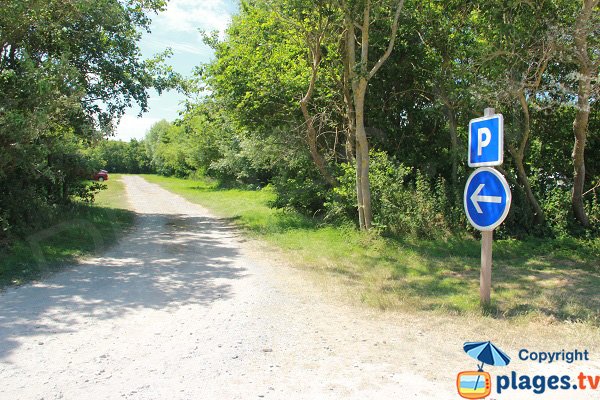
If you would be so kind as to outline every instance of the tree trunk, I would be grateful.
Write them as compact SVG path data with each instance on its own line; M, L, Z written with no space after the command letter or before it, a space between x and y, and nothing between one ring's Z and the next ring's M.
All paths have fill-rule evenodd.
M515 162L517 169L517 175L520 182L526 194L526 197L530 206L532 207L534 214L534 224L539 225L543 224L545 219L544 213L536 198L535 197L531 188L529 180L524 167L523 158L511 145L510 152Z
M317 134L314 124L314 120L310 115L308 108L308 104L311 99L315 89L319 66L321 59L321 37L318 37L313 43L307 38L307 43L309 50L309 56L311 60L311 73L308 90L300 102L300 105L306 125L307 133L307 140L311 156L315 164L326 182L332 186L336 186L338 181L331 175L327 169L325 160L318 151Z
M532 190L527 174L524 167L524 156L530 134L530 115L527 100L522 89L518 92L518 98L522 109L524 120L524 125L522 131L521 139L518 150L511 145L509 145L509 150L515 162L517 169L517 176L522 186L525 191L528 202L534 213L534 224L539 225L543 224L545 219L544 213Z
M446 110L449 122L449 130L451 142L451 158L452 166L451 175L453 187L457 187L458 183L457 173L458 165L458 150L457 127L457 123L455 115L454 110L447 106Z
M369 174L369 147L364 122L364 115L365 97L369 79L373 77L389 57L393 49L397 32L398 23L404 0L399 0L394 17L391 29L391 34L387 49L370 70L368 69L369 57L369 36L371 4L371 0L365 0L363 5L362 20L360 27L360 62L357 63L356 45L357 41L355 22L347 3L344 3L344 22L346 30L345 35L345 52L344 57L347 64L348 78L351 84L354 119L354 132L356 140L356 180L359 221L361 229L369 230L372 226L372 213Z
M458 149L457 124L456 115L453 104L450 100L446 89L441 84L434 91L441 101L447 117L449 129L450 137L451 172L451 179L454 190L458 187L457 168L458 170ZM442 69L442 73L443 79L451 79L450 67L452 60L448 54L443 54ZM450 90L450 94L452 94L452 90Z
M11 46L9 54L9 64L8 62L9 68L15 68L16 65L15 64L16 46L12 45Z
M584 154L587 136L588 124L590 111L589 96L591 85L589 76L584 77L582 76L579 81L578 102L578 110L573 125L574 134L575 140L572 154L574 170L574 178L572 196L572 207L576 219L585 227L589 226L589 221L584 208L583 195L585 180L585 163Z
M364 211L362 189L362 176L361 172L360 165L362 165L362 153L360 149L360 145L357 141L356 146L356 155L355 159L356 165L356 184L357 202L357 206L359 217L359 226L361 230L366 229L365 219L364 215Z
M317 140L317 133L315 128L313 118L309 114L307 103L303 100L300 104L307 127L307 140L309 147L310 153L314 163L327 183L333 186L337 185L336 179L331 175L327 169L325 160L318 151Z
M578 63L579 71L577 113L573 124L574 138L574 145L572 154L574 171L572 198L572 208L576 219L585 227L589 226L589 220L586 214L583 201L583 195L585 180L585 160L584 155L586 143L590 110L590 95L592 87L591 80L595 70L597 75L597 68L594 68L588 53L588 35L593 27L590 26L594 7L598 5L598 1L590 0L583 0L583 8L577 20L574 38L575 49L575 53Z
M359 216L361 207L363 214L364 229L369 230L372 226L372 219L371 198L369 174L369 149L367 137L364 124L364 107L367 82L366 78L361 78L354 93L354 97L356 124L356 142L357 164L357 177L360 176L360 183L357 179L357 188L360 192L359 199L362 195L362 208L359 202ZM358 156L360 153L360 160Z
M345 145L346 160L350 162L354 161L354 152L355 130L354 122L355 118L352 96L350 92L351 83L350 78L350 73L348 63L348 57L344 54L343 58L344 60L344 70L342 88L346 110L347 127L346 134L346 147ZM342 47L345 49L345 46Z
M362 171L364 151L362 145L365 141L358 138L358 119L359 109L356 103L356 94L358 86L358 78L356 75L356 51L355 40L356 40L354 23L347 11L345 17L345 24L346 28L345 37L345 61L348 74L348 81L350 85L352 93L349 97L348 115L349 119L349 129L354 131L349 133L354 135L356 141L355 147L356 185L357 207L359 218L359 226L361 230L369 229L366 226L363 190L363 171ZM362 119L364 109L364 105L360 110L360 114ZM364 120L362 132L364 135Z

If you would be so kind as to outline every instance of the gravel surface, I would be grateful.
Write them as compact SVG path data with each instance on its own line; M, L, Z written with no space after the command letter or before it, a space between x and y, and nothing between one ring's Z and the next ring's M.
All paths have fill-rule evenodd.
M462 343L473 335L473 327L456 326L452 319L420 319L407 315L390 315L353 307L330 298L301 271L285 265L269 255L257 243L245 240L234 228L202 208L136 176L124 176L130 207L139 214L134 230L100 258L86 260L42 282L10 289L0 295L0 399L425 399L458 399L454 386L456 373L476 366L462 351Z

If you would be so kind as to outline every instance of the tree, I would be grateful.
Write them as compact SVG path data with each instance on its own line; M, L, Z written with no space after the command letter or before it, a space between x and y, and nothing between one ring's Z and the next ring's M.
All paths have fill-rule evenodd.
M337 30L333 28L332 20L336 18L334 7L325 1L317 6L304 0L287 2L268 1L243 2L240 14L233 19L226 41L219 42L210 37L208 41L215 49L216 57L214 61L200 69L205 84L212 90L214 100L228 110L230 119L243 130L241 143L249 144L250 141L267 142L280 149L282 155L270 157L280 170L287 168L293 163L284 164L283 160L290 156L303 161L308 154L316 169L308 174L317 181L318 186L335 186L333 171L328 164L330 159L336 157L337 125L338 118L332 105L338 97L331 87L336 85L336 71L334 65L338 42ZM297 171L302 174L308 171Z
M458 189L459 144L458 129L460 121L466 126L466 118L461 118L461 114L467 114L472 104L469 91L473 90L476 73L473 65L479 54L476 39L473 17L477 15L476 7L472 3L461 1L416 1L411 28L416 29L423 52L423 57L416 65L422 73L413 87L414 91L427 98L428 103L438 105L447 120L451 168L450 175L453 186ZM437 21L433 25L430 21Z
M577 112L573 124L574 142L572 156L574 173L573 174L572 206L575 217L583 226L589 226L589 220L584 207L583 195L586 175L585 162L585 153L592 97L598 88L600 61L599 33L600 19L599 0L581 0L581 10L576 17L574 26L572 50L577 68Z
M130 142L126 142L118 140L102 140L89 150L89 156L101 162L103 168L108 170L108 172L119 173L131 173L136 174L154 172L151 168L149 159L144 141L139 141L133 138Z
M190 162L190 153L194 147L190 144L189 136L186 131L185 127L180 124L170 123L165 120L161 120L152 126L146 136L145 140L147 153L150 159L150 164L153 170L160 174L169 176L174 175L180 177L185 177L192 173L194 169Z
M307 136L307 140L311 156L313 161L325 180L333 187L337 184L336 180L327 169L324 157L320 154L317 141L318 133L315 127L315 117L310 116L309 105L315 92L322 56L324 42L331 33L332 16L335 14L331 9L331 4L327 2L323 2L316 5L302 3L293 5L296 7L292 10L297 13L300 8L299 16L295 18L296 22L291 21L293 26L300 32L307 50L308 63L310 67L310 73L308 87L305 94L299 102L306 126Z
M486 44L480 55L480 74L488 83L485 88L486 94L482 97L487 103L500 105L512 119L508 125L506 144L515 166L516 174L533 214L534 224L543 225L545 218L544 212L533 190L527 167L527 153L533 136L531 110L539 104L539 100L546 98L552 84L547 75L547 69L556 52L557 31L560 15L560 9L554 1L519 3L502 8L480 7L482 16L479 28L483 35L480 40ZM502 20L502 25L493 23Z
M565 170L572 146L565 134L564 121L575 118L576 83L568 78L577 67L573 57L562 56L573 43L576 9L565 0L491 2L432 1L406 1L333 0L314 3L306 0L255 0L242 2L239 16L235 16L222 42L214 34L206 38L217 54L214 62L200 67L203 88L211 92L175 123L183 128L167 146L175 150L177 142L186 143L182 150L189 169L245 184L250 176L261 176L252 182L271 183L277 196L276 207L291 207L311 215L358 217L360 229L368 229L375 223L390 232L403 232L392 224L402 225L412 214L391 218L400 210L413 213L393 202L412 198L426 215L439 219L440 226L464 229L464 216L455 199L467 168L464 150L467 121L479 115L484 107L492 106L505 115L506 144L510 153L503 170L515 189L512 210L500 233L504 235L563 233L568 231L570 169ZM597 177L596 160L587 156L588 176ZM386 160L379 170L371 164L370 151ZM403 195L382 197L383 189L393 187ZM588 146L596 150L597 140L592 134ZM431 194L426 202L413 191ZM595 202L585 202L586 209L596 210ZM592 91L588 102L596 105L597 98ZM594 44L597 36L589 34L588 42ZM590 121L598 121L591 106ZM596 50L590 49L588 55L596 58ZM377 197L371 206L371 189ZM569 93L559 91L568 86Z
M113 122L121 116L126 108L135 103L145 112L147 105L147 91L151 86L159 90L174 85L176 76L162 64L165 54L153 60L142 60L137 43L143 30L149 30L149 13L161 11L165 3L161 0L101 0L97 1L85 0L10 0L4 4L0 19L0 103L0 217L3 228L0 238L10 229L35 225L69 200L70 196L82 193L86 186L82 183L97 166L86 161L84 148L98 141L103 135L111 132Z
M365 128L365 98L369 82L387 60L393 50L397 32L400 15L404 4L404 0L399 0L396 5L390 31L388 46L384 53L372 67L369 66L369 31L372 21L372 6L370 0L366 0L357 4L350 2L343 2L342 6L344 17L345 39L345 62L351 89L352 112L348 115L354 120L350 123L356 140L355 150L356 174L356 187L360 229L370 230L373 220L369 176L369 145ZM356 15L361 15L357 23ZM358 49L355 43L359 43Z

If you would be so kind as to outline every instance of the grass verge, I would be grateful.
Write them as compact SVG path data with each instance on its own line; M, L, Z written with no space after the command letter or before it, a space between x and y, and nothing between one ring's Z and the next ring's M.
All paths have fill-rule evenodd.
M127 202L123 185L118 174L112 174L110 178L106 183L107 189L98 194L96 201L93 205L77 203L62 211L52 225L42 230L32 233L25 238L13 242L8 248L0 249L0 289L10 285L18 285L35 280L49 273L58 271L66 265L75 262L78 257L98 254L117 241L134 222L135 214L127 209Z
M220 189L208 181L171 178L149 175L146 179L212 210L215 214L234 221L252 235L260 238L284 250L301 265L342 281L361 302L383 309L424 310L439 310L445 313L468 315L481 315L482 311L479 302L480 242L469 238L440 241L396 240L358 232L352 227L338 227L324 224L295 213L269 208L268 203L275 195L267 189L255 191L233 189ZM498 240L494 242L494 258L492 304L484 313L499 318L552 321L578 321L600 326L600 297L596 294L600 283L600 240L584 241L574 239L554 240L531 239L526 241Z

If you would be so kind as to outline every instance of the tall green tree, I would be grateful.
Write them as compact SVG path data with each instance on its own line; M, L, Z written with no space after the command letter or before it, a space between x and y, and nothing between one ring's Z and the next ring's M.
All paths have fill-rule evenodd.
M97 165L86 164L83 150L112 129L113 122L119 118L130 105L138 104L144 112L147 108L147 90L152 87L161 90L172 85L176 76L162 63L164 56L151 60L143 60L137 43L142 32L149 29L149 15L163 9L165 2L161 0L70 0L10 0L3 3L0 15L0 130L0 217L4 235L12 227L33 225L45 215L56 209L55 205L68 202L71 194L80 193L81 183Z
M574 141L572 156L573 162L573 180L572 203L573 211L578 221L584 226L589 226L589 219L585 211L583 197L586 177L585 158L585 153L592 99L599 94L600 44L600 8L598 0L583 0L579 3L581 7L575 18L571 49L577 72L577 112L573 123Z
M369 146L365 126L365 98L369 82L388 59L394 48L400 15L404 4L404 0L394 1L392 5L373 3L369 0L355 2L351 1L342 2L344 21L345 62L348 73L348 79L350 83L352 108L351 118L353 119L350 125L356 139L355 151L356 163L356 186L359 220L360 228L366 230L370 229L373 221L369 175ZM370 45L370 28L374 14L381 18L392 12L388 44L386 50L375 63L370 63L369 55Z
M458 0L440 2L435 0L409 2L408 6L416 11L412 14L410 29L415 29L419 39L419 45L423 50L423 56L416 65L421 73L411 89L427 99L427 105L437 105L447 121L448 139L451 167L451 183L458 189L458 172L460 161L464 156L459 155L459 124L466 125L471 109L476 106L471 99L471 91L475 88L476 71L473 67L480 54L481 49L476 40L477 7L472 3Z
M480 20L478 21L479 39L484 44L479 60L479 74L488 84L482 88L486 91L482 98L486 103L495 105L503 110L509 119L507 123L506 145L512 158L517 178L533 213L535 224L540 225L544 224L545 216L530 179L531 168L528 168L528 152L534 133L532 129L532 108L539 107L539 100L545 98L553 81L547 77L548 66L555 56L561 8L555 1L523 3L518 2L495 8L484 4L479 7Z
M317 125L317 115L311 115L310 105L316 92L318 77L328 72L320 70L324 52L328 52L336 42L335 37L336 7L330 2L320 2L316 5L311 1L297 0L284 3L268 2L270 6L290 29L292 35L301 38L301 46L305 47L307 62L310 69L306 91L299 102L306 128L306 137L311 157L316 166L326 182L333 187L337 184L335 177L328 171L326 159L320 153L318 143L318 137L323 126L323 114L321 114L321 124Z
M191 169L227 171L228 176L249 176L248 170L261 166L261 183L270 182L276 189L278 206L295 207L313 215L325 212L358 219L361 229L399 223L390 216L402 208L389 197L369 207L371 178L377 181L375 188L393 187L410 194L415 187L436 197L435 203L422 202L421 206L440 213L441 225L463 227L465 219L456 202L467 170L465 152L467 122L489 105L505 115L506 143L510 154L502 168L512 185L517 186L511 212L501 234L565 232L573 213L564 194L571 191L571 172L564 168L573 147L564 127L565 120L576 118L578 71L573 49L575 22L580 10L577 4L562 0L490 2L433 1L356 1L256 0L244 2L222 41L215 34L208 38L216 53L215 61L200 68L203 82L212 94L177 124L185 127L181 137L188 151L198 142L198 146L187 159ZM370 150L387 161L370 173ZM592 149L587 155L588 175L597 176ZM596 58L594 31L588 31L589 57ZM595 80L591 78L590 117L594 122ZM348 198L348 183L355 184L355 201ZM213 119L227 125L227 133L216 128ZM395 177L392 165L405 172ZM598 148L593 134L588 146ZM593 211L595 206L589 201L583 205ZM355 171L354 179L349 179L348 171Z

